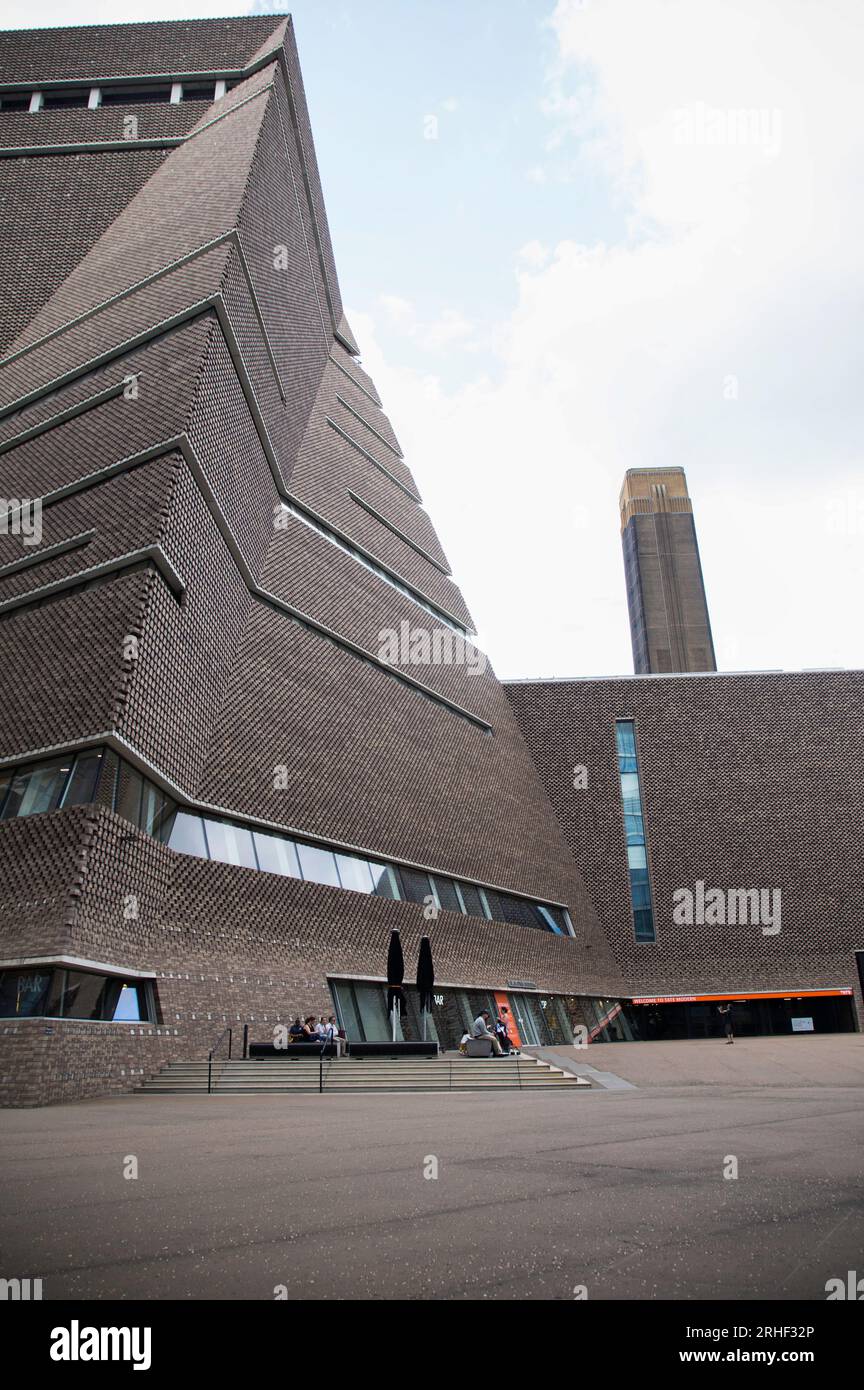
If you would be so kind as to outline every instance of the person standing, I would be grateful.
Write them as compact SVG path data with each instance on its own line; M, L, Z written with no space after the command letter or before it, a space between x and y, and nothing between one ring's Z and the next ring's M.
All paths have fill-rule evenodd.
M506 1054L519 1055L519 1050L514 1044L509 1034L508 1023L508 1011L506 1006L502 1006L495 1025L495 1033L499 1040L502 1050Z
M731 1004L727 1002L718 1006L718 1011L721 1017L726 1037L726 1044L734 1044L733 1028L731 1009Z

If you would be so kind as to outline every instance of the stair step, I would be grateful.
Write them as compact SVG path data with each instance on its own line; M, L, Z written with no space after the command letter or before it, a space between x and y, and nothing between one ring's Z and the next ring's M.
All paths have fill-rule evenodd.
M424 1092L428 1093L517 1091L564 1092L591 1089L590 1083L528 1055L512 1058L474 1059L452 1056L425 1058L341 1058L324 1060L324 1092L346 1095L359 1094ZM222 1095L282 1095L318 1093L321 1070L318 1058L281 1058L216 1060L212 1065L212 1093ZM202 1060L168 1062L157 1075L148 1078L136 1092L152 1095L206 1095L209 1062Z

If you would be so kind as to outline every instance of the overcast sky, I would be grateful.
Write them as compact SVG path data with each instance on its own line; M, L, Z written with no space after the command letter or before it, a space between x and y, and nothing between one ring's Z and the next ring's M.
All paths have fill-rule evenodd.
M292 10L347 313L497 671L506 676L628 673L632 668L617 508L625 468L677 464L686 468L695 510L719 666L728 669L861 666L864 575L861 352L864 287L864 100L864 5L861 0L410 0L298 0L293 6L174 0L4 0L3 23L18 26Z

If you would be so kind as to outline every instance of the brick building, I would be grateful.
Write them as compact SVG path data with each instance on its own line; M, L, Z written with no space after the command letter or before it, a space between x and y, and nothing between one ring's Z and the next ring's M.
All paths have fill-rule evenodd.
M862 900L857 867L864 830L864 671L730 673L508 683L506 688L559 820L576 858L625 981L626 995L646 1002L623 1010L622 1036L703 1036L715 1033L718 996L746 996L734 1004L739 1024L747 1032L789 1031L812 1018L814 1031L850 1028L861 1018ZM742 912L741 893L760 892L758 911ZM705 900L712 889L725 895L713 913ZM584 786L574 787L576 765L585 769Z
M422 932L431 933L439 990L437 1033L449 1043L491 989L522 986L524 1012L558 1037L579 1014L578 998L620 995L619 972L502 688L471 642L472 621L343 314L290 19L270 17L5 33L0 81L0 171L11 226L1 255L5 294L0 367L0 576L2 959L2 1084L6 1099L40 1101L125 1086L170 1056L204 1055L227 1022L264 1035L292 1013L340 1011L350 1032L373 1037L385 1024L381 983L391 928L401 928L410 977Z
M273 16L5 33L0 51L0 175L6 219L0 261L0 689L0 1100L27 1105L128 1088L168 1059L204 1057L227 1025L263 1040L295 1013L338 1011L350 1038L386 1035L383 968L391 929L400 928L410 980L422 934L431 936L437 980L433 1031L449 1047L479 1007L508 1000L525 1042L569 1041L574 1023L606 1038L626 996L689 972L690 945L676 968L669 937L644 979L621 933L630 846L623 846L621 788L607 777L615 720L635 716L645 779L644 836L653 869L659 802L647 725L669 741L671 713L700 687L655 686L655 703L623 710L620 683L502 688L473 639L471 618L342 310L291 21ZM860 686L844 678L804 685L799 718L836 721L840 760L860 749ZM575 726L595 743L603 802L575 814L562 797L558 770ZM806 978L848 977L849 950L821 928L805 938L815 957ZM777 794L758 828L769 839L789 833L787 802ZM849 770L839 811L860 827L860 783ZM732 687L702 734L723 736ZM558 703L550 746L543 722L550 687ZM746 805L717 834L740 836ZM418 1027L410 991L405 1034ZM650 912L661 940L657 883ZM637 891L651 900L647 869Z

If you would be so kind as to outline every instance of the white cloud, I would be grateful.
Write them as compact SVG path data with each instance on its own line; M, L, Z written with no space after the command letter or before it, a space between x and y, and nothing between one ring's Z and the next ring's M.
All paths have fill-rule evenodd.
M415 305L405 298L391 294L380 295L380 300L390 324L417 344L421 349L433 353L439 353L446 349L457 345L467 350L475 348L473 341L474 327L459 310L449 308L442 311L437 318L429 321L422 321L417 316Z
M455 390L382 359L371 319L351 316L496 667L508 674L608 673L632 669L616 508L625 468L665 463L685 466L693 495L720 665L746 667L860 664L861 527L838 532L836 500L861 486L860 302L864 285L860 29L859 1L753 0L661 0L583 5L561 0L551 18L560 53L547 96L555 146L593 161L618 190L630 215L630 235L623 245L581 245L575 229L546 262L540 239L513 250L519 298L508 321L478 335L492 345L487 374ZM450 342L460 341L465 321L453 316ZM437 346L448 343L446 315Z
M528 267L532 269L540 269L548 260L550 256L550 249L538 240L534 239L521 247L518 253L519 259Z

